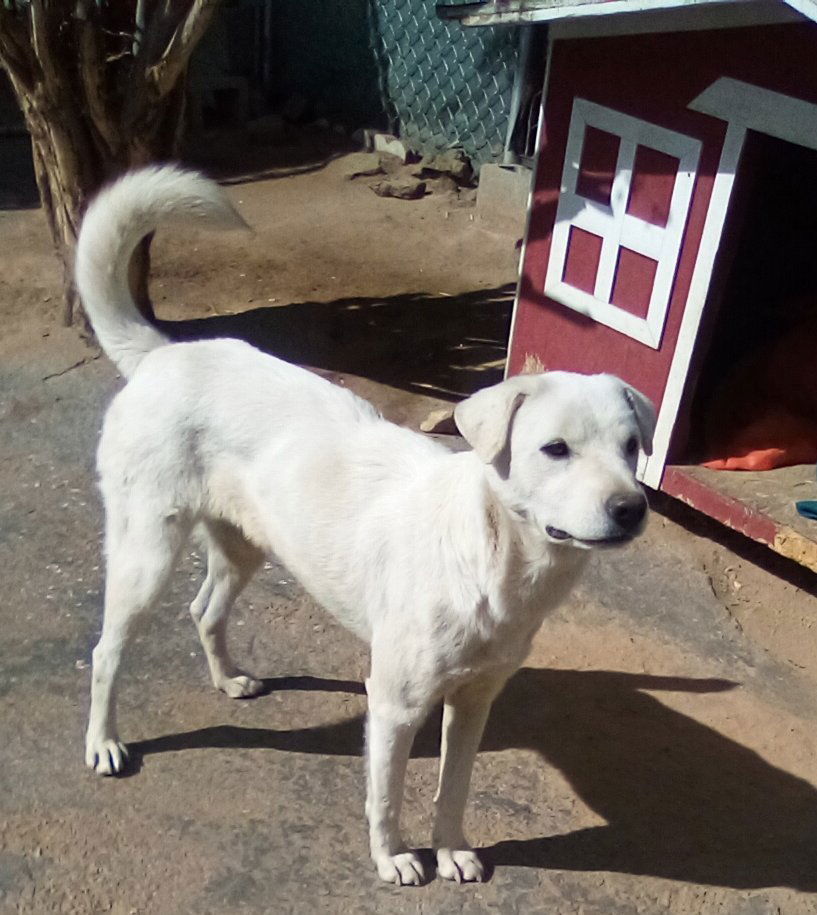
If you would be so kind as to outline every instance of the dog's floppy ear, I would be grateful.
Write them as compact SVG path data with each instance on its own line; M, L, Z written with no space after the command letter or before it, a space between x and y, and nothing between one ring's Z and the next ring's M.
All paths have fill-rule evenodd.
M481 459L487 464L493 463L503 450L507 442L513 417L526 397L534 391L540 383L541 375L520 375L479 391L457 405L454 412L454 418L459 431Z
M656 423L656 413L652 401L636 389L626 385L624 385L624 398L634 413L641 438L641 447L646 455L650 456L653 451L653 439Z

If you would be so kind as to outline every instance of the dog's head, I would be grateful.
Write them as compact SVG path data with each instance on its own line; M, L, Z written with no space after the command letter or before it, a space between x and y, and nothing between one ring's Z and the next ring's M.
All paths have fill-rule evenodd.
M499 491L552 541L585 548L626 542L643 530L648 504L635 475L640 450L651 455L655 418L654 406L646 397L614 376L552 372L544 374L519 376L480 391L458 405L455 412L456 425L482 461L493 467L500 480Z

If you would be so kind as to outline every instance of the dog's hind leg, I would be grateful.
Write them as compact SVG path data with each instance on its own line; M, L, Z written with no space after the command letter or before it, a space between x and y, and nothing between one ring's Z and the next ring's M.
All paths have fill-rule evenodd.
M86 740L86 764L101 775L117 774L125 767L128 752L118 738L116 719L116 694L118 674L123 653L134 632L137 621L155 606L189 533L190 523L180 513L147 516L125 500L118 504L107 505L106 546L107 558L104 615L101 637L93 652L91 704Z
M208 663L213 684L232 698L242 698L256 695L263 687L262 682L244 673L233 663L228 652L226 634L228 615L234 601L263 560L263 553L247 541L235 527L224 522L209 520L203 523L204 532L203 539L207 547L207 572L205 581L190 607Z

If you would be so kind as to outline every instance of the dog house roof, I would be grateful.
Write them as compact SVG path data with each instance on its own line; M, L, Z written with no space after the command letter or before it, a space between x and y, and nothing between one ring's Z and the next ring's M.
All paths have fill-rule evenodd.
M513 24L584 20L612 16L648 18L670 15L670 21L677 22L678 28L706 26L708 20L714 24L759 24L797 19L803 17L817 21L817 0L483 0L483 2L449 3L437 5L437 12L440 18L461 20L464 25Z

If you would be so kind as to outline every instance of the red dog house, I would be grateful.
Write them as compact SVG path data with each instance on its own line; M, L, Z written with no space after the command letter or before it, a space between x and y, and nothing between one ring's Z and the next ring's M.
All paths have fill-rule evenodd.
M543 369L614 372L647 393L658 406L655 452L640 468L647 485L662 489L817 570L817 524L798 517L793 501L817 497L814 464L757 473L721 472L699 467L701 437L717 387L746 350L790 325L790 310L808 307L817 316L817 64L817 1L667 0L500 0L456 8L465 25L549 22L549 48L537 155L511 336L508 372Z

